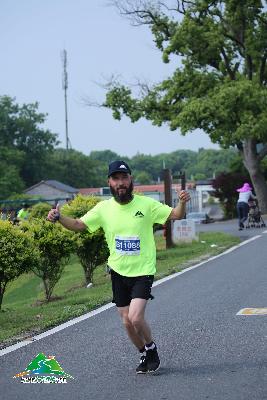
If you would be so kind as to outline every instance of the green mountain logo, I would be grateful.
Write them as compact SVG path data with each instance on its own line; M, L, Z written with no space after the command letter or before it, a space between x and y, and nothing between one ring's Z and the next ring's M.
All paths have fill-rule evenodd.
M64 371L60 365L56 360L54 356L48 356L48 357L43 353L39 353L29 364L23 372L17 374L12 378L22 377L28 375L50 375L62 377L67 378L73 378L72 376L64 372Z

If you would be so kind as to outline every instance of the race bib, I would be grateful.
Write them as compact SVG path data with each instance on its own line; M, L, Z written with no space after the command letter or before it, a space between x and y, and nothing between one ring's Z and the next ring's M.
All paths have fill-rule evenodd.
M139 237L126 237L116 236L115 238L115 242L116 252L122 255L126 255L135 256L140 254L140 241Z

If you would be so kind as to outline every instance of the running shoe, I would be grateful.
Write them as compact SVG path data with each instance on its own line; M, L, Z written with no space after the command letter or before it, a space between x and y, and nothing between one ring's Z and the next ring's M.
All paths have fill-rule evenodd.
M147 370L149 372L154 372L158 370L160 366L160 361L157 350L157 347L154 347L156 348L150 350L146 350L146 354Z
M140 362L137 368L136 369L136 373L139 374L143 374L148 372L147 367L147 362L146 355L142 354L140 358Z

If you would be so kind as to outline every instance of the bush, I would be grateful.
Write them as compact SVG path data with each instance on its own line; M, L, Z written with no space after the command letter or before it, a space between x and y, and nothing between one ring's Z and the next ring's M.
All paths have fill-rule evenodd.
M93 282L93 273L96 267L106 261L109 253L103 230L100 229L91 234L88 230L74 234L76 252L79 258L84 271L86 285ZM74 218L79 218L84 215L100 201L98 198L91 196L86 196L78 195L69 203L64 205L61 210L62 214Z
M0 310L2 304L4 293L8 283L12 281L22 274L39 265L39 255L38 251L35 247L32 238L26 233L21 231L18 227L14 226L7 221L0 221Z
M34 218L44 218L44 220L47 216L47 215L51 208L51 205L45 202L39 202L32 206L30 210L29 220L31 221Z
M21 225L21 229L30 233L33 238L40 253L40 263L32 266L31 269L36 275L42 279L44 285L46 301L50 301L52 293L57 282L58 282L73 250L73 242L71 233L64 229L60 224L56 224L40 219L35 219L30 222L25 222Z

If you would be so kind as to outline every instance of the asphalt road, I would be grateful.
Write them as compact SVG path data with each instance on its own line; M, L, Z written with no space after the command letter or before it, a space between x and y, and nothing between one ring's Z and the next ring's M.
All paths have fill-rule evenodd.
M236 218L235 220L227 221L217 222L206 224L196 224L196 228L198 232L201 231L205 232L210 231L222 232L230 234L236 236L240 237L242 241L259 234L262 232L267 229L266 227L262 228L254 228L244 229L240 231L238 229L238 222ZM264 220L267 225L267 216L264 216Z
M160 370L153 375L137 376L134 371L138 361L138 354L128 340L119 320L115 307L52 335L0 357L0 400L26 399L31 400L57 399L132 400L200 400L204 399L221 400L267 400L267 316L244 316L236 315L239 310L246 307L267 307L266 289L267 251L267 235L263 229L246 231L237 232L241 235L251 236L261 234L260 238L247 243L235 250L161 284L153 289L154 299L148 306L147 315L160 351L162 365ZM24 370L34 357L41 351L48 356L53 355L65 371L75 378L64 384L21 384L19 378L13 379L15 374ZM216 230L216 224L210 224L206 229ZM226 230L234 229L234 223L232 228L224 224Z

